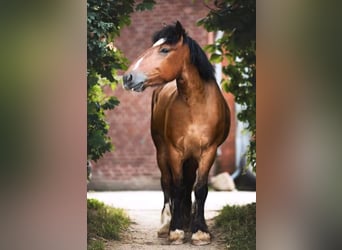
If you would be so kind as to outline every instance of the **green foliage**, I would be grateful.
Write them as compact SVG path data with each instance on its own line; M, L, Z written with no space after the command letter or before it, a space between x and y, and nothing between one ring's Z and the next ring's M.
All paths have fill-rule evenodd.
M252 203L244 206L226 206L222 209L220 213L215 219L215 225L220 228L226 234L225 238L228 249L256 249L256 203Z
M87 235L88 249L104 249L103 242L101 245L101 239L114 240L118 240L120 232L127 229L131 222L129 218L123 209L119 209L110 207L99 201L95 199L87 199Z
M222 80L222 85L224 90L232 93L235 97L235 101L242 105L243 109L237 116L239 120L248 124L247 130L251 132L252 137L247 154L248 161L255 170L256 164L256 72L256 0L225 0L221 1L215 1L216 8L210 11L207 16L199 21L197 25L202 25L209 31L224 31L223 37L217 40L214 44L208 45L203 49L212 54L210 58L212 62L216 63L220 62L224 59L228 60L228 65L222 68L223 73L228 77Z
M155 3L157 3L153 0L145 0L141 2L142 3L137 4L136 9L136 11L153 10L151 9L153 8Z
M113 109L119 104L119 100L113 96L109 97L104 93L104 87L107 86L114 89L121 79L117 78L117 70L125 70L127 67L127 60L124 56L121 51L114 46L114 39L118 36L123 26L130 24L130 14L135 11L150 10L156 2L152 0L144 0L135 6L135 0L118 1L98 0L88 0L87 3L87 108L88 112L87 119L88 125L87 130L88 148L87 146L88 160L98 160L104 153L113 149L111 139L108 135L109 126L105 119L105 111Z
M89 242L88 241L87 250L105 250L105 245L103 241L94 239L95 240L93 240Z

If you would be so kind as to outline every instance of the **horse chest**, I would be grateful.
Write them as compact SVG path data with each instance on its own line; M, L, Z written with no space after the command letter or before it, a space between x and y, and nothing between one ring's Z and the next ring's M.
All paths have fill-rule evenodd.
M208 131L207 129L202 126L196 125L192 125L187 128L188 129L182 133L184 134L179 134L178 140L175 140L174 143L175 147L181 151L184 157L188 157L192 156L193 157L198 158L201 156L202 152L206 150L212 142L212 137Z
M199 157L203 151L211 145L214 141L215 135L215 131L211 128L213 127L209 120L203 119L192 120L188 117L183 119L176 119L168 124L167 133L166 135L171 143L172 141L172 146L176 148L180 151L187 156L192 156Z

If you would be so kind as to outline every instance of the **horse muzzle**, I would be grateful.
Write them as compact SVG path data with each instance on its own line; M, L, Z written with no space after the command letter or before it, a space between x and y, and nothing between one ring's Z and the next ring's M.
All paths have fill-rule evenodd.
M144 84L147 78L143 73L137 72L130 72L123 75L123 85L126 90L130 90L138 92L142 92L145 88Z

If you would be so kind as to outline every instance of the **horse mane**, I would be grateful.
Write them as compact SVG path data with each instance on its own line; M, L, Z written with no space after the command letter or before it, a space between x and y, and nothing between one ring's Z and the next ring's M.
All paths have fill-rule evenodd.
M211 80L215 80L215 71L213 66L208 59L205 53L198 43L189 36L187 34L179 22L174 25L169 25L158 31L153 35L152 40L153 44L157 41L162 38L166 39L165 43L172 45L177 43L183 35L183 44L187 44L190 50L190 60L193 65L198 69L199 74L202 79L207 81Z

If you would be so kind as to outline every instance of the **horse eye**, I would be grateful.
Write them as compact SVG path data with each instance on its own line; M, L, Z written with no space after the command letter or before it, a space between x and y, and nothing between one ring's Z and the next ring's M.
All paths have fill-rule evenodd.
M171 50L169 48L165 48L165 47L161 49L160 52L161 53L165 53L166 54Z

